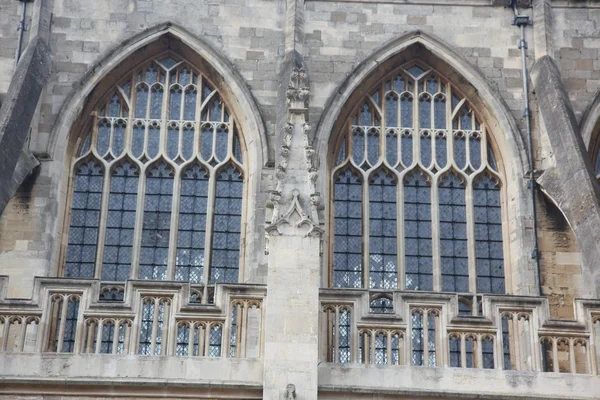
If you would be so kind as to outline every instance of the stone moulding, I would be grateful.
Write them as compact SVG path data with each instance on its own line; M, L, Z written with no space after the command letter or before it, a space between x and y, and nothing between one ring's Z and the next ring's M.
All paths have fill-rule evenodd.
M315 158L317 154L311 144L311 127L306 120L308 114L309 86L308 75L303 68L294 68L290 74L288 86L286 92L287 114L287 121L284 127L282 144L279 153L279 162L275 170L276 184L275 190L269 192L269 200L273 210L270 222L266 226L266 232L271 235L302 234L309 236L321 236L324 231L319 225L318 208L321 202L321 195L316 190L316 182L318 175ZM307 178L304 192L299 189L297 183L290 183L287 177L290 170ZM292 155L303 151L303 165L293 161ZM295 135L301 134L300 141L301 145L293 140ZM303 205L308 200L309 206ZM288 207L282 211L289 201Z

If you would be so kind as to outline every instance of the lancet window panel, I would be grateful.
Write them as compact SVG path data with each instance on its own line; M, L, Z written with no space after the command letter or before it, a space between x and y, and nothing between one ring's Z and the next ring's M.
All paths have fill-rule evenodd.
M505 293L502 215L502 178L494 153L492 140L484 124L471 104L456 87L438 72L418 60L398 68L365 93L350 110L332 152L331 188L332 198L330 222L333 233L328 256L330 270L329 283L331 287L396 289L480 293Z
M243 163L245 147L236 121L216 86L189 63L175 54L166 53L134 69L120 80L95 107L77 146L67 215L68 241L63 257L63 275L67 277L96 278L110 282L123 282L128 279L181 280L201 285L238 281L240 272L240 248L242 241L243 202L246 176Z

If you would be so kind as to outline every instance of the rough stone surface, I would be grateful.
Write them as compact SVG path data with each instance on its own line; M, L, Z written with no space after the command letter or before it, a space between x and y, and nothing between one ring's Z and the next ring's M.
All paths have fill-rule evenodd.
M546 169L538 180L542 188L551 198L566 216L578 240L581 251L588 289L591 294L598 295L597 291L600 286L600 270L597 265L597 261L600 257L600 232L596 227L600 222L600 190L586 156L586 151L568 98L567 92L555 63L549 56L544 56L537 61L532 71L532 77L536 91L541 119L545 127L542 131L542 135L546 135L553 154L554 165Z
M251 310L248 318L266 322L264 331L249 333L249 359L211 359L169 356L36 354L35 349L47 345L27 338L26 353L0 356L0 387L0 399L91 400L115 396L126 399L159 397L182 398L293 400L288 384L296 385L296 399L429 399L437 398L510 399L597 398L597 376L462 368L327 364L321 347L327 327L319 320L330 258L331 147L340 131L336 121L352 99L399 64L417 58L434 65L483 114L496 143L504 175L505 262L509 297L508 308L542 302L537 296L536 265L531 259L533 218L526 180L528 176L520 50L516 47L520 30L511 24L514 17L505 0L392 0L388 1L274 0L36 0L27 7L24 65L13 77L20 1L0 0L0 211L0 253L0 311L37 310L37 302L53 290L68 291L95 283L56 279L42 291L35 277L57 277L65 247L72 159L85 104L114 77L110 71L145 63L144 52L158 43L166 49L190 49L213 63L238 100L245 138L254 155L248 171L248 206L245 224L245 285L267 284L264 308ZM530 15L535 25L526 27L527 66L538 60L533 76L536 94L532 97L534 160L542 192L537 195L542 292L548 298L549 310L533 307L540 321L553 321L549 335L588 335L588 309L600 310L597 300L600 274L599 194L576 120L587 109L585 126L597 127L600 74L600 9L595 1L519 0L520 13ZM308 108L291 117L286 95L292 72L302 69L310 76ZM457 304L443 302L442 323L473 330L494 330L494 321L479 317L449 318ZM299 205L277 229L265 234L265 224L273 228L274 192L281 188L280 216L293 206L293 189L298 190ZM372 327L411 321L407 303L402 303L390 319L369 315L360 323ZM289 123L294 136L283 177L278 177ZM327 292L345 306L368 308L367 289L361 304L331 289ZM557 356L560 372L569 370L568 346L562 344ZM435 306L434 294L408 293L408 300ZM215 314L214 309L205 305L184 309L184 316L197 316L199 311ZM111 304L86 309L86 317L122 307ZM8 347L14 347L19 340L16 323L8 326ZM49 330L50 306L44 303L40 331ZM43 82L41 72L51 69L46 60L33 69L36 60L45 60L50 53L52 74ZM309 172L306 157L316 143L321 143ZM539 351L539 336L527 343L533 355ZM586 130L585 145L597 142L592 128ZM447 342L439 343L440 359L449 356ZM185 302L188 288L173 295L175 302ZM308 226L324 232L322 238L307 235ZM310 204L316 191L322 198L320 205ZM28 177L34 163L32 153L42 162ZM50 48L40 52L40 41L47 41ZM588 349L600 349L599 337ZM289 224L304 218L305 226ZM15 128L3 128L6 120Z
M27 138L37 103L50 71L50 50L45 42L40 39L35 39L27 48L21 59L8 91L6 98L0 110L0 182L4 182L0 191L0 215L16 189L31 170L37 163L31 161L27 155L22 156L21 150ZM17 166L16 178L13 178ZM9 184L14 179L15 183Z

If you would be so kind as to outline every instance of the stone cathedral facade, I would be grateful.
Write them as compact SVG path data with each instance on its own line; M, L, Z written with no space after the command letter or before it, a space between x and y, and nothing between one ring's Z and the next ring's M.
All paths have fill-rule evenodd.
M593 0L104 0L0 0L0 399L375 399L600 399L600 4Z

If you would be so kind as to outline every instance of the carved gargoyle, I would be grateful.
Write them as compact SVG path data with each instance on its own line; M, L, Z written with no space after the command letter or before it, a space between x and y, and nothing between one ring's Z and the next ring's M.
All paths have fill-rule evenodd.
M285 400L295 400L296 398L296 389L294 384L288 384L286 387Z

